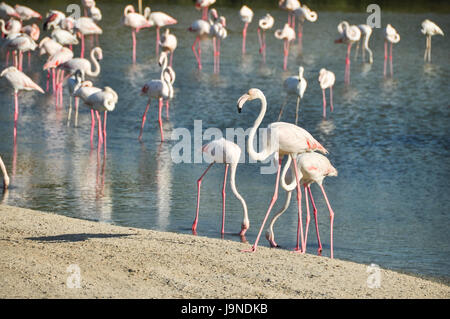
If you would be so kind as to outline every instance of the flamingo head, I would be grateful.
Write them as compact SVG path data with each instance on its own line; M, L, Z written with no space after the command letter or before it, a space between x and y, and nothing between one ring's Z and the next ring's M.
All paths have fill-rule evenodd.
M18 71L16 67L12 66L6 68L0 73L0 77L2 77L6 75L10 72Z
M149 88L148 84L146 84L142 87L140 95L142 96L147 94L149 90Z
M49 29L52 25L53 27L58 24L61 18L61 16L59 12L57 11L50 11L50 12L44 22L43 27L44 31L50 30Z
M238 99L237 104L238 112L241 113L243 106L247 101L250 101L256 99L260 97L262 93L261 90L260 90L256 88L251 88L247 93L243 95Z

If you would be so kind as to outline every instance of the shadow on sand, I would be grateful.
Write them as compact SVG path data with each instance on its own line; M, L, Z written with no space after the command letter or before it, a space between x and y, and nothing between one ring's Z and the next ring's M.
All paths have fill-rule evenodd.
M85 233L82 233L78 234L66 234L54 236L33 237L29 237L25 239L43 242L55 242L53 243L62 242L78 242L87 240L93 238L112 238L128 236L132 235L134 234L104 234L100 233L94 234Z

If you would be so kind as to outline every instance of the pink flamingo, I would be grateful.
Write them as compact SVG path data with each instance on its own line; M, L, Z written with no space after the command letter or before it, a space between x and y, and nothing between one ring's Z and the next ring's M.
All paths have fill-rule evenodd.
M317 20L318 16L316 12L311 10L308 6L304 5L302 5L293 11L293 15L298 17L298 41L300 48L302 48L303 26L305 20L312 22L318 21Z
M293 13L293 11L300 7L300 2L297 0L279 0L278 4L281 9L288 11L288 22L289 26L295 29L295 16Z
M352 44L360 40L361 36L361 32L357 25L351 25L346 21L342 21L337 27L340 37L333 42L338 43L343 43L347 44L347 51L345 69L345 83L348 84L350 83L350 53Z
M3 191L7 191L6 190L9 186L10 180L4 163L0 155L0 168L3 174Z
M246 37L248 25L252 22L253 17L254 13L253 12L248 6L244 5L240 10L239 14L240 14L241 21L244 22L244 26L242 34L243 34L242 49L242 54L245 54L246 50Z
M74 55L73 51L63 46L59 51L49 57L47 61L43 66L43 70L52 70L54 84L53 85L56 98L56 105L59 105L58 102L62 102L62 83L60 82L64 76L64 71L58 69L55 78L55 69L60 65L72 59Z
M21 33L17 36L11 39L7 39L3 45L5 47L9 50L12 50L17 53L16 58L14 64L21 72L22 69L23 52L33 51L38 47L31 37L26 34Z
M137 62L136 61L136 34L140 29L144 28L148 28L152 26L152 25L142 14L136 13L134 7L131 5L127 5L124 10L124 14L121 20L122 24L132 28L132 39L133 47L132 51L133 63ZM145 11L149 13L145 15L149 15L150 8L146 8Z
M92 5L91 3L89 7L87 7L87 13L86 15L90 18L92 18L96 23L101 21L102 19L102 15L101 11L96 5L95 1L92 1Z
M253 88L240 97L237 103L239 113L247 101L258 99L261 101L261 110L249 134L247 149L251 158L255 160L263 161L273 154L278 162L275 191L254 244L250 250L245 251L255 252L260 236L270 212L278 197L278 188L282 159L286 154L294 159L294 168L296 176L298 211L298 228L301 233L298 234L297 239L301 238L302 243L302 247L301 251L304 252L306 248L304 242L301 211L301 194L297 164L295 158L298 154L315 151L319 151L325 154L328 152L311 134L302 128L293 124L284 122L274 122L268 125L267 129L267 133L271 138L267 139L261 152L257 153L254 148L254 143L255 135L265 115L267 108L267 102L265 97L261 90ZM300 252L299 242L298 240L296 250Z
M308 194L312 204L315 222L316 232L318 243L318 254L321 255L322 250L317 219L317 210L310 187L311 183L317 183L321 189L329 210L330 216L330 246L331 250L330 257L333 258L333 229L334 213L332 209L323 186L323 181L326 176L337 176L338 174L337 170L332 166L328 158L320 154L313 152L299 154L296 159L299 171L297 175L301 178L300 182L304 188L307 213L305 232L305 248L306 250L307 238L310 218ZM266 232L266 237L272 247L278 247L275 241L275 237L273 227L277 219L286 211L289 206L291 198L291 193L294 188L288 185L296 184L291 182L295 180L295 176L292 172L291 166L289 169L290 173L285 182L286 170L284 171L281 177L280 183L287 193L285 203L281 210L273 217ZM291 162L290 156L287 161Z
M177 24L177 20L174 18L163 12L151 12L149 15L150 9L144 16L146 17L151 25L152 26L156 26L156 54L157 58L159 55L160 33L160 28L165 26Z
M175 35L171 33L169 29L166 29L164 34L162 35L160 44L163 52L167 53L168 55L170 52L170 61L169 65L172 66L173 58L173 54L175 50L177 47L177 39Z
M15 9L19 16L22 21L30 20L31 19L36 18L40 20L42 20L42 18L41 14L34 10L28 7L21 5L17 5L16 3L15 8Z
M206 21L208 20L208 8L216 2L216 0L196 0L195 6L197 10L202 10L202 19Z
M13 66L5 69L1 72L0 77L5 77L13 88L14 90L15 111L14 114L14 140L16 139L17 123L19 112L18 92L22 90L29 91L35 90L39 92L44 94L43 90L25 74L17 69L17 68Z
M295 40L296 34L295 36L295 31L289 24L285 24L283 29L279 29L275 31L275 36L276 38L284 41L284 55L283 70L287 70L287 63L288 59L290 42Z
M87 16L88 14L89 9L95 6L96 5L94 0L81 0L82 5L84 8L84 15Z
M390 66L390 72L392 77L393 73L392 54L393 45L394 43L398 43L400 40L400 36L396 30L396 29L391 26L393 25L387 24L386 28L384 30L385 43L384 44L385 53L384 60L384 76L386 76L386 69L388 54L388 41L390 44L390 50L389 54Z
M321 89L322 89L323 101L323 117L325 120L326 116L326 102L325 91L328 87L330 90L330 108L332 113L333 111L333 98L332 91L335 81L335 76L333 72L325 69L326 68L322 68L319 73L318 81L319 81Z
M13 17L20 19L20 16L13 7L9 5L4 2L1 2L0 5L0 18L5 19L7 19Z
M196 34L196 38L192 46L192 50L197 61L198 65L198 69L200 70L202 69L201 56L201 40L211 37L213 37L215 32L213 26L218 19L219 19L217 11L214 8L209 11L209 21L201 20L197 20L192 23L188 30ZM198 50L195 48L198 43Z
M175 78L175 73L171 67L166 67L161 70L161 74L160 79L152 80L148 82L143 86L141 91L141 95L148 95L148 102L144 113L142 119L140 134L138 138L141 142L147 113L150 106L150 100L153 98L158 99L159 103L159 113L158 120L160 129L161 139L162 143L164 139L162 124L162 120L161 113L163 105L163 100L166 100L166 104L172 99L174 94L173 89L173 85Z
M63 46L56 41L48 37L45 37L40 41L39 46L39 55L43 55L46 54L50 57L63 48ZM51 72L49 68L47 75L47 80L46 91L48 92L49 88L49 84L50 74ZM53 91L55 91L55 84L53 80ZM53 73L53 79L54 77L54 71Z
M231 168L230 177L230 184L233 192L237 199L241 202L243 209L243 221L241 227L240 236L243 237L249 226L248 212L246 202L237 190L235 180L236 169L241 155L241 148L236 144L223 138L220 138L209 143L203 146L202 151L211 156L213 161L211 163L206 169L197 181L197 206L196 215L192 227L193 232L195 235L198 221L200 202L200 189L203 178L214 163L221 163L225 164L225 171L222 192L222 223L221 234L224 235L225 213L226 189L226 183L228 170L229 166Z
M74 27L77 35L81 38L81 52L80 57L83 58L84 56L84 51L85 47L84 42L84 37L90 35L95 36L97 37L103 33L102 29L96 24L92 18L86 17L81 17L75 20L75 27ZM98 44L98 39L97 41L97 46Z
M431 61L431 37L435 35L439 35L444 36L444 33L440 27L436 24L428 19L426 19L422 22L421 26L422 26L421 32L425 35L426 35L426 48L424 56L424 61L432 62Z
M213 40L214 62L214 73L219 73L220 71L220 51L221 41L227 37L226 22L226 18L222 16L220 16L217 21L213 24L213 29L214 31L213 36Z
M263 60L265 63L266 53L266 46L265 35L266 31L272 28L274 24L274 19L268 12L266 15L259 20L259 26L257 30L258 34L259 46L259 53L263 55Z

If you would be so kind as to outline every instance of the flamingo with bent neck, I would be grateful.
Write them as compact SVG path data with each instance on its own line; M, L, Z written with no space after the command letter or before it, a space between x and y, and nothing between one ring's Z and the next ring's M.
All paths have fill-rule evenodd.
M132 28L132 44L133 42L132 53L133 63L136 63L136 34L140 29L144 28L148 28L153 25L147 20L146 16L150 16L150 8L146 7L145 10L145 16L139 13L136 13L133 5L127 5L124 10L124 14L121 19L121 23L124 25Z
M267 138L261 152L256 152L254 148L254 143L255 135L265 115L267 108L267 101L262 91L253 87L245 94L240 97L237 103L238 112L240 113L245 103L256 99L261 101L261 110L250 131L247 146L247 150L251 158L255 160L263 161L273 154L278 163L274 194L271 200L255 242L250 250L244 250L251 252L256 251L260 236L269 215L278 197L278 189L282 160L285 155L292 157L294 160L294 168L296 176L295 182L297 189L298 215L298 231L299 229L296 251L305 251L305 246L303 234L301 203L301 194L297 164L295 158L298 154L307 152L318 151L325 154L329 152L308 132L304 129L291 123L281 122L274 122L268 125L267 130ZM299 238L301 238L301 250L300 247Z
M347 53L345 63L345 83L348 84L350 83L350 57L351 47L353 43L359 41L361 37L361 32L357 25L351 25L346 21L342 21L337 27L340 37L333 42L338 43L343 43L347 44Z
M243 209L243 221L241 225L241 230L239 234L242 239L249 226L248 212L246 202L237 190L235 180L236 170L241 154L241 148L236 144L227 140L222 137L203 146L202 151L212 157L212 161L197 181L197 206L196 215L192 227L193 234L196 234L199 213L200 201L200 190L202 181L204 177L213 164L217 163L221 163L225 164L225 171L222 192L222 223L221 234L224 235L225 213L226 189L226 183L228 170L229 166L231 168L230 177L230 184L233 192L237 199L241 202Z

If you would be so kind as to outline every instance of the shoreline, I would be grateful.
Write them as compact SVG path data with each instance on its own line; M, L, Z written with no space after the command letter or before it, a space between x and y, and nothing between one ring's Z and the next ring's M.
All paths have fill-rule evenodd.
M0 205L0 298L224 298L275 298L450 298L450 286L437 278L420 275L411 275L386 269L370 270L367 265L308 254L300 255L285 250L259 247L257 252L250 254L239 252L250 245L228 240L126 227L72 218L60 215L4 205ZM377 288L369 288L370 283Z

